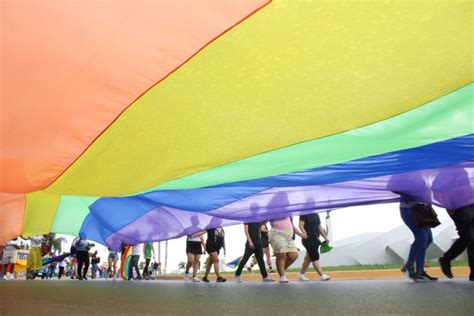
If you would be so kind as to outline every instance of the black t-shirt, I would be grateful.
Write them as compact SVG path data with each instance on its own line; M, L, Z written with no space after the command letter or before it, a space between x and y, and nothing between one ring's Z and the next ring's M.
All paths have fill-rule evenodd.
M260 222L257 222L253 223L247 223L248 227L248 232L252 241L252 243L256 244L256 243L260 244L261 243L261 239L260 230L261 224Z
M224 245L224 238L223 233L224 235L223 229L221 227L217 228L207 229L207 238L206 245L213 245L217 247L223 247ZM217 231L219 228L219 232Z
M318 213L314 213L316 214L312 214L304 215L300 216L300 220L301 220L305 223L304 228L306 231L308 236L314 236L319 237L320 233L319 231L319 227L321 223Z
M207 239L206 244L215 244L216 239L215 237L215 233L216 229L214 228L210 229L207 229Z

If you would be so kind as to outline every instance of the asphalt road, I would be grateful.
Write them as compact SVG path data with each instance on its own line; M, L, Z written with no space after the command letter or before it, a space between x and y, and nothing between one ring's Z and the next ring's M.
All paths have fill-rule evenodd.
M474 315L474 282L469 282L464 278L451 280L443 279L435 283L424 283L416 284L407 280L383 280L339 281L280 284L263 284L259 282L197 284L180 281L80 281L68 280L0 281L0 315L45 315L98 314L107 315L164 314L225 315L229 314L246 315L385 315Z

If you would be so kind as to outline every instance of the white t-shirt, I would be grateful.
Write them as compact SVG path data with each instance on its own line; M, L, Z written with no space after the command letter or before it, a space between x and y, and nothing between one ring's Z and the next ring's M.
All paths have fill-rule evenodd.
M43 236L39 235L37 236L35 236L31 237L31 247L41 247L42 241L44 240Z
M143 244L138 244L132 247L132 255L136 255L140 256L143 255Z
M5 251L15 251L17 250L16 246L18 245L17 241L13 240L8 241L5 245L4 250Z

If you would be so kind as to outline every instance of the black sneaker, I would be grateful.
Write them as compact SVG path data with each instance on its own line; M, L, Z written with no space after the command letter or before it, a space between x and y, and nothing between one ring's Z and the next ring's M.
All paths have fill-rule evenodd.
M424 271L420 272L422 273L417 273L417 280L420 280L420 278L426 279L428 281L436 281L439 279L435 277L433 277L429 275Z
M405 266L401 268L401 272L405 274L407 278L412 280L415 281L417 277L413 267L409 267Z
M453 275L451 271L451 265L450 261L447 260L442 257L440 257L438 261L441 269L444 275L448 278L453 278Z
M422 276L417 274L416 276L415 274L415 279L412 281L417 282L431 282L428 279Z
M209 283L210 282L207 277L203 277L202 280L204 282Z
M216 281L216 282L221 283L226 282L226 279L222 277L218 277Z

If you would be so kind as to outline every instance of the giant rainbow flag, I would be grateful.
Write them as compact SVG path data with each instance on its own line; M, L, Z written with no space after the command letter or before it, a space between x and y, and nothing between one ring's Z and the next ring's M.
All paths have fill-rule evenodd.
M120 245L175 238L207 228L342 207L398 201L401 194L446 208L455 208L474 203L474 155L473 8L471 1L433 2L374 1L368 2L265 0L148 1L133 0L90 2L24 1L6 0L2 2L2 68L0 178L0 243L19 235L27 236L51 232L75 235L83 231L88 238L118 249Z

